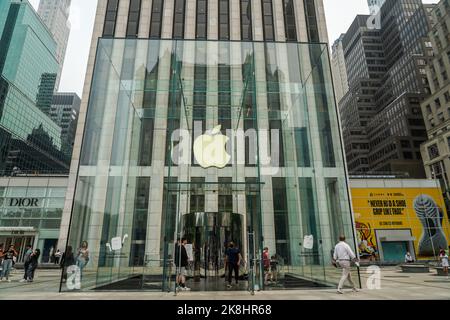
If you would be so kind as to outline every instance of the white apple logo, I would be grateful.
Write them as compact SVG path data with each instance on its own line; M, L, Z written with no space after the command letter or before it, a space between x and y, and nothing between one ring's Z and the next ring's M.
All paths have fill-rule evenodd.
M220 125L211 130L210 134L201 135L195 140L194 145L194 155L197 161L201 167L206 168L212 167L216 167L220 169L224 168L230 161L231 157L226 151L225 146L229 139L227 136L220 134L221 126Z

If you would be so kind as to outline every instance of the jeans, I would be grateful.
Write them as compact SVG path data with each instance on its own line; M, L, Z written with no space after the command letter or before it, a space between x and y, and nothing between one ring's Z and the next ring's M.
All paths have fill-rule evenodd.
M12 259L5 259L3 262L3 269L2 273L1 278L6 277L7 281L9 279L9 275L12 268L13 263Z
M235 263L228 263L228 281L230 285L232 280L232 275L234 269L235 277L235 281L237 285L239 278L239 264Z
M28 263L30 262L25 262L24 265L24 277L23 277L26 281L28 278L28 269L30 264Z
M76 264L79 268L80 272L80 281L82 278L82 272L83 268L87 265L87 261L85 259L81 258L77 258Z
M37 267L37 265L31 264L29 264L27 270L26 269L27 273L27 280L33 280L34 278L34 274Z

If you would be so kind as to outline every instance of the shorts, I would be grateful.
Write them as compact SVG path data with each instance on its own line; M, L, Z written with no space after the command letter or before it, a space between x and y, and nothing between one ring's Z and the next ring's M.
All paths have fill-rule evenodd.
M187 276L186 267L177 267L177 275L186 276L186 274Z

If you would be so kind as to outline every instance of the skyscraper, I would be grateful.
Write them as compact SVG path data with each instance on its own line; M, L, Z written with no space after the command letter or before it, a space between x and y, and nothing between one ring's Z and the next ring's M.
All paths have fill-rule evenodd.
M371 14L376 14L381 8L385 1L386 0L367 0L368 2L369 9Z
M61 127L62 131L61 135L62 145L62 151L69 157L71 157L74 143L81 101L76 93L66 93L60 92L54 94L51 105L50 115L51 119Z
M222 258L228 242L233 241L249 262L261 257L262 248L267 246L291 272L282 274L284 287L325 286L335 281L334 270L330 270L330 251L341 234L345 234L355 248L341 141L331 75L323 4L321 0L207 0L99 0L91 50L74 149L70 180L61 233L69 232L68 238L59 240L77 249L84 240L89 244L90 262L83 271L81 290L129 282L138 272L141 278L130 287L148 290L173 290L170 283L176 238L185 236L192 245L193 275L198 282L197 290L226 290L221 276L225 268ZM261 264L250 264L245 283L251 288L263 286ZM247 290L244 283L238 290ZM72 290L63 284L63 290Z
M14 168L24 173L49 172L68 172L70 159L61 152L61 128L49 118L48 112L51 102L58 65L56 57L56 44L50 33L29 3L9 0L0 2L0 111L0 173L5 176L12 173Z
M65 58L68 41L70 33L69 15L71 3L72 0L40 0L38 9L38 13L51 32L57 44L57 48L56 57L59 64L59 70L57 74L56 85L56 89L58 89Z
M421 101L430 93L425 71L426 58L430 49L423 44L430 28L428 6L422 5L421 0L386 0L381 9L381 25L379 30L367 27L368 16L358 16L344 37L343 42L350 90L339 103L349 170L352 174L371 173L380 173L404 175L419 178L424 177L423 165L419 145L424 142L426 133L420 106Z
M433 53L429 58L426 71L431 91L431 95L421 104L428 136L428 140L421 146L421 150L425 166L425 170L428 178L439 179L445 191L445 196L448 206L450 202L450 179L449 175L450 171L450 136L449 132L450 118L449 112L450 100L450 84L449 80L450 64L450 4L448 0L442 0L431 12L433 26L429 33L429 42L425 44L433 47Z
M334 43L332 47L332 68L334 85L336 97L336 101L340 101L347 92L349 88L348 85L348 79L344 53L342 41L345 34L342 34Z

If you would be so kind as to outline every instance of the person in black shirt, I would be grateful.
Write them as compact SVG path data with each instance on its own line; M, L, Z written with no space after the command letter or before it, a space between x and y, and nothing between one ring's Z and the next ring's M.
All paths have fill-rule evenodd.
M178 288L176 288L180 290L187 291L191 289L187 287L186 288L185 282L186 284L186 269L188 266L188 255L185 246L187 242L186 238L182 238L181 243L177 242L175 246L175 252L174 254L175 258L175 262L177 273L177 280Z
M38 260L40 255L40 251L41 250L37 249L30 255L27 271L27 280L28 282L32 282L34 279L34 277L35 271L38 265Z
M234 270L235 275L235 279L236 285L238 284L239 276L239 268L242 257L240 253L240 250L236 247L235 246L233 242L230 242L229 247L226 251L225 254L226 255L225 260L228 270L228 283L227 287L230 288L233 286L231 285L232 279L232 274Z
M4 252L3 255L3 260L4 258L3 265L3 269L2 274L0 280L3 280L4 276L6 279L6 281L11 282L11 280L9 280L9 275L12 268L13 264L14 257L17 257L18 254L13 245L12 244L8 250L9 251Z
M76 265L76 260L74 255L72 246L68 246L66 251L63 253L61 258L60 265L63 270L63 282L66 282L67 280L67 273L68 267Z

